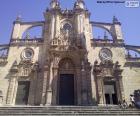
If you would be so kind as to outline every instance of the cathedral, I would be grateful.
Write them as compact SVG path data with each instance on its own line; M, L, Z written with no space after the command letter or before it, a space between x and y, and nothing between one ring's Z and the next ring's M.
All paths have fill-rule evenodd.
M81 106L106 105L116 105L125 99L130 104L130 95L135 93L134 92L140 89L140 57L136 54L140 54L140 46L129 45L125 44L121 28L121 23L114 15L112 22L108 23L104 22L92 21L90 19L90 12L86 9L84 0L75 0L72 10L66 9L61 9L59 0L51 0L50 5L44 13L44 21L28 22L23 22L19 16L14 22L12 32L9 44L0 45L0 105L3 106L9 105L14 106L18 105L43 106L60 106L58 105ZM28 33L23 39L23 34L36 27L42 27L41 37L30 37ZM109 34L112 39L109 39L105 33L104 39L95 37L93 31L96 27L103 29ZM132 51L136 53L135 55L131 55Z

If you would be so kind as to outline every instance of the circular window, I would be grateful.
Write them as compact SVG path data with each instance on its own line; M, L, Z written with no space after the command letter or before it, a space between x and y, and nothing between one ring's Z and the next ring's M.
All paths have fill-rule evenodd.
M112 60L112 54L111 50L107 49L109 48L104 48L102 49L101 49L99 53L99 57L101 61L108 61Z
M33 58L34 53L32 49L28 48L26 49L22 52L22 58L29 60Z

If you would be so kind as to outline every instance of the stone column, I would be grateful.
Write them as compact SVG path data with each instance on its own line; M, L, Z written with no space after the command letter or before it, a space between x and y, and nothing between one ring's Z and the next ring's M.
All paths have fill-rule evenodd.
M51 31L50 32L51 36L51 40L54 39L55 26L55 18L54 14L52 14L51 23Z
M52 105L56 105L57 103L57 94L58 86L57 88L58 76L58 67L54 67L53 70L53 75L52 88L53 92L52 101Z
M28 104L29 105L34 105L35 91L35 83L36 85L35 80L34 74L32 78L31 78L29 91Z
M77 101L77 105L81 105L82 96L81 95L81 91L82 93L81 88L81 69L82 68L78 67L76 69L76 79L74 79L78 82L76 84L76 88L75 92L77 96L76 97L78 98L75 98L75 101Z
M53 66L53 62L51 62L50 65L51 65L50 68L50 73L48 81L49 81L48 84L48 86L46 94L46 105L51 105L52 103L52 88L53 74L53 68L52 70Z
M82 97L82 105L87 105L88 103L88 99L87 96L88 98L87 93L87 78L86 80L87 76L86 73L84 69L83 68L81 72L82 86L82 93L81 91Z
M59 12L56 16L55 21L56 19L56 23L55 34L55 38L58 38L60 34L60 23Z
M77 12L75 15L75 26L74 24L76 31L76 32L79 36L80 32L80 26L79 22L80 24L79 14Z
M91 83L91 90L92 94L91 92L92 96L91 94L92 99L91 97L92 101L92 105L93 103L95 105L97 102L97 91L96 87L97 81L96 83L95 75L93 73L93 68L91 71L91 81L90 79Z
M118 78L117 84L118 82L117 86L118 84L118 88L120 92L119 93L119 101L121 101L125 99L124 90L123 86L122 77L120 75Z
M36 65L34 70L33 73L33 77L31 78L30 85L29 95L28 102L29 105L35 105L35 100L37 88L37 84L38 72L38 65Z
M95 99L92 98L92 91L91 78L91 67L90 70L88 70L86 74L87 75L86 79L87 77L86 81L87 79L87 99L88 105L95 105L96 103ZM93 92L96 93L96 90ZM95 82L94 81L94 83L95 83Z
M48 80L49 78L48 79L49 73L48 75L49 71L49 67L46 65L45 64L44 69L43 82L42 94L41 98L42 97L41 101L41 105L47 104L46 103L46 98L47 100L46 96L46 93Z
M16 76L11 76L11 79L9 81L9 85L8 89L7 96L6 104L13 105L14 105L14 100L16 96L14 97L15 88L16 84Z
M97 79L98 93L99 96L98 101L99 99L98 103L100 104L104 104L104 99L103 86L103 82L102 78L98 76Z

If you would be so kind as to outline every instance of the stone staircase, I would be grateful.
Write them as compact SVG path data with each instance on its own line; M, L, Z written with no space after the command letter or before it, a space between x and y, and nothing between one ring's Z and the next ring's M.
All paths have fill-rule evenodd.
M117 106L108 106L104 107L98 106L100 107L92 106L49 106L43 107L45 106L25 106L27 107L19 106L9 107L11 106L7 107L0 107L0 116L44 116L42 115L47 116L114 116L140 116L140 110L136 109L121 109Z

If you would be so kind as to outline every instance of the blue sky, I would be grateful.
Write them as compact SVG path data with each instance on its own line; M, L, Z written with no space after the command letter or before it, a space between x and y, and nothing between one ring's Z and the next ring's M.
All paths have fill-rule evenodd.
M122 24L122 27L124 39L127 44L136 45L140 45L140 7L136 8L126 8L124 4L114 4L116 3L101 4L97 3L97 0L85 0L86 5L87 9L91 12L91 21L110 22L112 22L112 18L114 14L119 20ZM50 0L1 0L0 3L0 44L7 43L9 43L10 38L13 26L13 22L19 14L22 16L23 21L37 21L44 20L43 13L45 10L49 5ZM77 0L60 0L61 4L61 7L64 8L68 7L69 8L73 8L73 3Z

